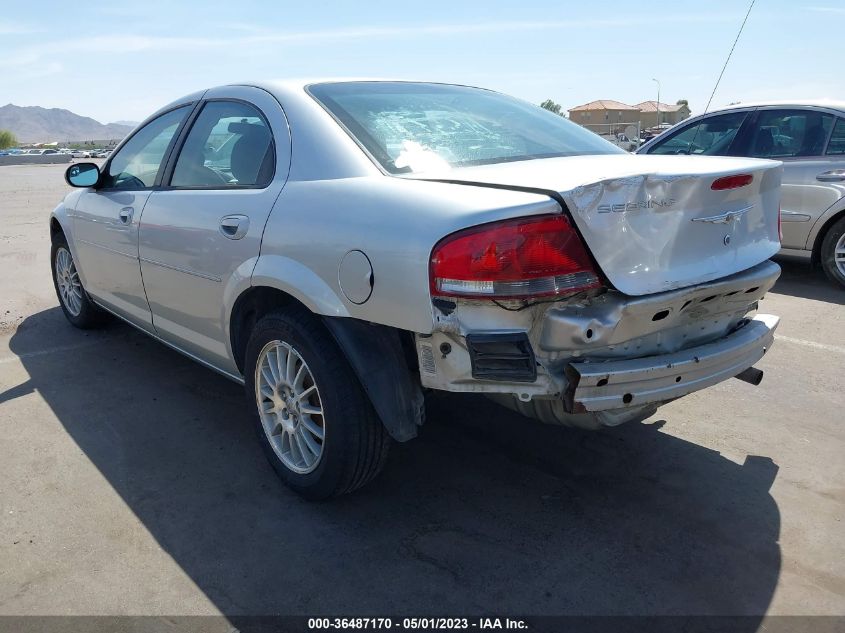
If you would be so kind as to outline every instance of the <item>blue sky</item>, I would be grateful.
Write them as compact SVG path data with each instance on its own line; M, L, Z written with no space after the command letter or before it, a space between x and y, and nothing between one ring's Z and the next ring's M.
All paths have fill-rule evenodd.
M242 80L323 76L366 76L439 80L485 86L536 102L551 98L567 108L599 98L635 103L656 97L655 76L662 84L661 101L672 103L685 97L694 112L702 112L747 7L745 0L692 2L640 1L567 2L560 0L383 2L379 0L290 2L147 0L123 3L33 1L4 3L0 26L0 103L66 108L102 121L138 120L174 98L205 87ZM806 97L845 99L845 80L836 61L841 55L845 0L758 0L714 100L714 106L736 101Z

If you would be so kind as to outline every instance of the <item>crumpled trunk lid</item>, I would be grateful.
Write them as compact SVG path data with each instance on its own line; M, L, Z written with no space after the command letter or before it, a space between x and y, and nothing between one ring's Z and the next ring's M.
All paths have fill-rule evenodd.
M751 268L775 254L780 248L778 221L782 165L778 162L739 158L637 155L605 155L545 159L456 169L441 173L414 174L412 178L540 190L563 200L602 272L616 289L628 295L646 295L710 281ZM751 174L751 183L735 189L714 190L710 187L716 179L737 174Z

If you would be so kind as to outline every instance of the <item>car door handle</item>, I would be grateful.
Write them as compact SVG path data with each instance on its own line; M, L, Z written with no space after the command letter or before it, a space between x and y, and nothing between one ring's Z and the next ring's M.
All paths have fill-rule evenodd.
M122 224L127 225L131 224L132 219L134 212L134 207L123 207L119 212L119 219Z
M220 221L219 230L224 237L235 240L243 238L247 233L249 226L249 219L246 215L234 214L223 217Z
M845 181L845 169L836 169L838 170L833 170L822 173L816 176L816 180L823 182L838 182Z

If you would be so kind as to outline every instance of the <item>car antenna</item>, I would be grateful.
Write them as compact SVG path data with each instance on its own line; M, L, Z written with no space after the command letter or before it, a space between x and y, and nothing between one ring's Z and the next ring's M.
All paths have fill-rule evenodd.
M702 114L706 114L709 110L711 104L724 73L740 37L743 31L745 25L756 0L751 0L748 10L743 20L733 44L729 52L725 62L712 91L706 107ZM697 137L698 132L700 128L700 124L696 127L696 131L688 149L690 151Z

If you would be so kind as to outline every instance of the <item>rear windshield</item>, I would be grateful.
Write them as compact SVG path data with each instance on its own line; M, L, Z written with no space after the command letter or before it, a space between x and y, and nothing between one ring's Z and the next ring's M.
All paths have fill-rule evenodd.
M614 154L624 152L592 132L560 116L526 102L487 90L451 85L399 82L343 82L311 85L308 90L389 173L398 174L544 158L592 154Z

